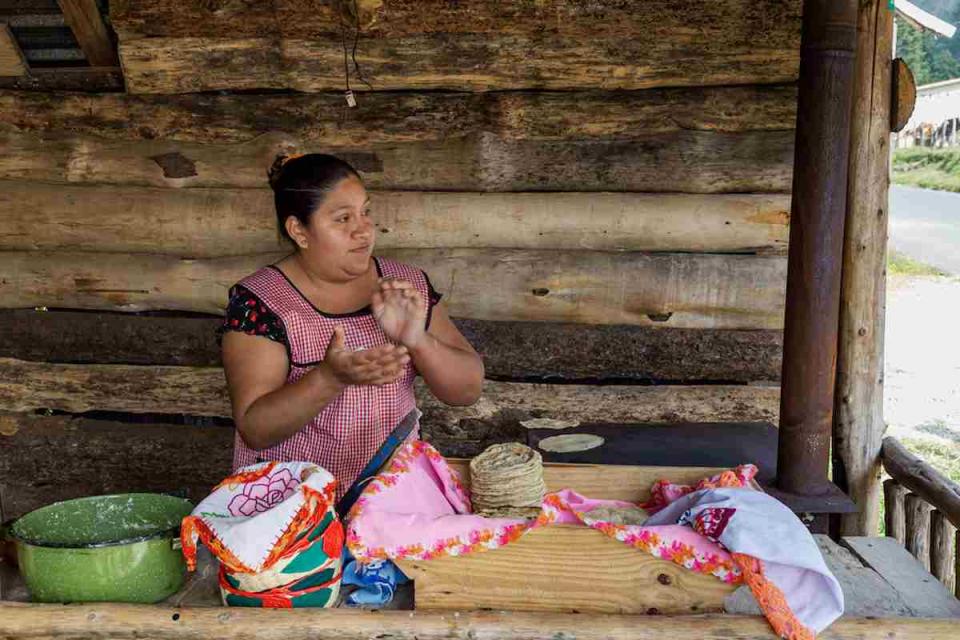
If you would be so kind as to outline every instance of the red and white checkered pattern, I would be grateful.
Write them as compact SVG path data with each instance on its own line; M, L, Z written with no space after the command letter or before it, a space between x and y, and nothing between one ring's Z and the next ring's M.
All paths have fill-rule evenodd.
M263 461L305 461L317 463L338 479L337 499L343 495L394 428L416 405L413 387L416 371L411 360L404 374L397 382L384 386L350 385L312 420L292 436L278 445L258 451L249 448L237 433L235 440L234 469ZM239 282L253 293L282 321L287 337L291 362L287 382L296 382L322 360L336 325L344 327L346 347L356 350L370 348L387 343L388 339L368 309L349 314L326 314L313 307L276 267L265 267ZM381 276L402 278L411 282L421 294L425 306L429 304L428 280L421 270L389 259L375 258ZM418 425L411 437L418 437Z

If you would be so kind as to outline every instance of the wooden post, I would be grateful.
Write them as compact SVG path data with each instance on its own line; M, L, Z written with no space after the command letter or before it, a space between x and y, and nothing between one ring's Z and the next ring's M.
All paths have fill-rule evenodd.
M105 23L95 0L57 0L66 22L73 32L90 65L95 67L104 66L110 67L118 64L117 54L111 40Z
M778 460L778 486L782 491L804 495L823 495L830 489L827 472L831 439L844 223L846 203L850 124L858 3L854 0L804 0L803 17L787 283Z
M906 549L929 571L930 569L930 539L931 513L932 507L919 496L911 493L905 497Z
M907 493L907 489L893 479L888 479L883 484L885 511L885 536L895 538L900 544L905 546L905 497Z
M8 25L4 23L0 23L0 77L6 77L21 76L27 73L28 66L22 53Z
M936 577L952 592L954 591L955 551L954 542L957 530L939 510L934 510L931 514L931 531L930 554L931 573Z
M859 512L842 516L841 531L843 536L872 536L878 533L880 481L880 449L884 429L883 410L883 351L885 292L885 268L887 239L892 76L893 12L888 9L886 0L871 0L860 7L851 130L846 217L844 237L840 317L833 433L833 481L850 496L859 508Z

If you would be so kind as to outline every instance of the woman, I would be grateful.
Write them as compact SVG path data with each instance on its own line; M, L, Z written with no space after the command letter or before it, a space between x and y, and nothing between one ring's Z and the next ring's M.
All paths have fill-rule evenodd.
M479 398L483 377L483 361L451 321L424 271L395 261L372 257L376 230L370 216L369 199L359 174L347 163L327 154L279 157L270 172L280 233L294 245L294 253L238 282L231 290L226 318L221 329L223 359L237 432L233 468L268 460L316 462L338 478L338 497L343 495L404 416L415 409L413 379L420 374L433 394L448 405L470 405Z

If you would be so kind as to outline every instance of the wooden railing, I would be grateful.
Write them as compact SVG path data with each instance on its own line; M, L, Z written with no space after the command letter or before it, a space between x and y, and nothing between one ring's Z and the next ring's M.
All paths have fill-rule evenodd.
M936 577L960 599L960 580L955 579L960 572L960 558L957 554L960 543L957 530L960 525L960 486L911 453L896 439L889 437L884 439L881 454L883 467L891 477L883 483L885 507L885 534L899 541Z

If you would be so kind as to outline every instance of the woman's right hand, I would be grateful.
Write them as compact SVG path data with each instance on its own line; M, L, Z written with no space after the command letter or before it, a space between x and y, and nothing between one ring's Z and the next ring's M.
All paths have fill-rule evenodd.
M334 330L333 337L328 345L324 359L324 363L336 380L345 385L383 385L393 383L401 377L410 358L406 347L395 345L391 343L359 351L351 351L346 348L343 328L338 326Z

